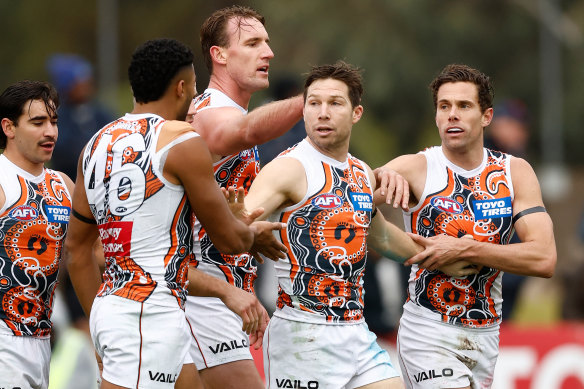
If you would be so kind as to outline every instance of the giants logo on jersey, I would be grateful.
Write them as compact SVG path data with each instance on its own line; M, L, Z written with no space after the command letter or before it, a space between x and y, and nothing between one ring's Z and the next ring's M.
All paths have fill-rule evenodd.
M431 200L431 205L435 208L441 211L454 214L459 214L463 211L463 207L460 203L455 200L448 197L440 196L441 197L436 197Z
M313 206L324 209L331 209L336 208L342 206L343 202L340 197L334 194L330 193L324 193L314 198L311 202Z
M473 202L473 211L475 216L475 220L479 220L486 219L508 217L512 216L512 203L510 197L503 198L497 199L478 201Z
M38 216L38 211L34 208L27 205L22 205L11 210L8 215L10 218L22 221L35 220Z

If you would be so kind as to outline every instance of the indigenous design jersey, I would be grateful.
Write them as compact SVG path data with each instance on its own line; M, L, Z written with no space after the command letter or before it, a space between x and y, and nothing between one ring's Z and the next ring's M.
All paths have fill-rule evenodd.
M349 155L346 161L340 162L321 154L306 139L279 156L293 158L301 162L305 169L308 186L306 195L302 201L275 214L277 220L287 224L287 228L279 232L279 238L288 249L287 258L275 264L279 285L276 315L287 319L323 323L353 323L363 321L363 278L367 250L366 241L372 212L372 191L366 168L361 161Z
M180 307L184 307L188 266L192 249L192 230L190 222L191 209L183 187L169 182L163 176L163 165L169 150L175 145L198 135L182 126L153 114L128 114L102 128L90 141L84 152L82 165L87 196L93 214L98 224L100 237L104 248L106 267L98 296L115 295L136 301L167 306L178 303ZM158 140L163 132L165 141Z
M514 195L509 167L510 155L484 148L484 158L480 166L471 171L466 171L447 160L440 147L433 147L423 151L427 161L427 171L425 187L419 203L408 213L404 213L404 219L407 230L426 237L444 234L460 238L468 234L478 241L496 244L508 244L512 231L513 199ZM420 313L424 316L450 323L470 327L484 327L498 324L501 320L501 286L502 272L496 269L483 267L478 274L459 278L450 277L439 271L426 271L413 264L409 280L409 299L404 308Z
M5 204L0 210L0 334L8 334L20 336L49 337L51 329L51 316L63 241L67 230L71 206L71 196L60 173L49 169L44 169L43 173L36 177L14 165L4 155L0 155L0 185L6 196Z
M218 251L196 218L194 222L195 240L194 248L195 260L191 263L201 270L216 277L224 279L233 285L250 292L254 292L254 282L256 278L257 266L255 259L249 254L233 255L225 255ZM253 181L259 172L260 166L258 148L254 147L226 157L214 163L214 172L215 178L220 187L227 188L231 187L238 188L243 187L246 195ZM247 114L247 110L240 106L219 90L208 88L204 93L196 97L195 102L196 112L211 108L232 107L239 109L243 114Z

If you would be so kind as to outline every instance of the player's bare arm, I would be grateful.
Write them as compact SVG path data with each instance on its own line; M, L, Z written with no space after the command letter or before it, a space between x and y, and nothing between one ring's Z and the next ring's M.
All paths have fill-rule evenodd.
M222 189L232 213L241 220L248 224L254 232L254 242L249 252L254 256L259 263L264 263L262 255L272 260L276 261L281 258L285 258L287 249L282 243L277 240L272 231L277 230L281 230L287 226L283 223L275 223L264 221L253 221L257 218L261 216L264 212L263 208L258 208L249 212L245 207L245 197L243 188L238 188L237 193L233 187L228 189L222 188Z
M169 150L164 167L164 175L169 181L182 184L195 214L205 228L210 238L219 250L227 254L237 254L247 251L253 243L253 231L244 223L236 218L231 212L225 201L221 191L214 178L212 168L211 155L202 137L194 137L177 144ZM172 122L165 125L162 131L176 131L178 130L167 125L189 127L185 122Z
M293 158L288 158L282 157L274 160L266 165L260 172L254 181L245 199L245 204L247 209L264 208L264 213L259 219L267 217L275 211L280 208L292 205L301 201L305 195L307 190L307 183L305 171L300 161Z
M82 152L79 159L77 173L77 183L73 191L72 208L68 231L64 245L63 258L76 293L86 315L89 316L93 302L102 281L98 264L93 254L95 242L98 238L98 229L88 203L81 166L82 157L84 153Z
M384 165L375 169L374 172L377 183L374 199L375 204L380 204L384 202L388 204L393 204L394 208L400 207L406 211L408 211L410 207L415 205L422 193L424 187L426 176L426 160L424 156L420 154L410 154L397 157Z
M387 258L403 264L409 258L423 251L424 247L414 241L411 234L407 234L399 228L388 221L384 217L380 212L376 212L376 214L371 221L370 230L367 240L368 244L380 254ZM460 277L472 274L476 274L479 271L469 263L465 261L458 261L441 266L438 270L450 276ZM387 177L382 171L390 170L396 174L392 173L393 177L401 177L399 173L384 166L378 169L374 172L368 167L370 178L373 184L378 176ZM412 163L421 162L419 158L409 158L417 155L409 155L404 158L398 157L402 160L395 164L399 169L399 163L407 164ZM386 181L384 185L390 182ZM423 157L425 165L425 158Z
M233 107L225 107L203 110L194 115L192 125L205 140L211 153L220 156L230 155L263 143L280 136L290 129L295 123L302 118L303 101L302 96L296 96L288 99L272 102L257 108L245 115L238 109Z
M479 242L468 239L457 239L452 237L440 236L430 238L412 237L426 248L423 252L409 259L405 264L418 263L423 267L432 270L439 266L462 259L474 264L499 269L506 272L523 275L543 277L547 278L553 275L557 258L552 221L548 214L544 211L540 188L536 175L532 168L525 160L513 157L511 161L511 171L515 196L513 206L513 213L515 220L514 227L521 242L507 245L497 245Z

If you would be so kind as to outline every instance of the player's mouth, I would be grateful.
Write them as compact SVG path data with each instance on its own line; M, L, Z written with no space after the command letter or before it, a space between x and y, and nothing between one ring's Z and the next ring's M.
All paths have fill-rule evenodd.
M55 142L41 142L39 145L43 150L48 151L53 151L53 150L55 146Z
M450 134L452 134L461 133L465 131L458 127L449 127L451 128L447 128L446 132Z
M320 134L326 135L333 132L334 131L331 127L325 126L319 126L316 128L316 132L317 132Z
M267 65L263 66L262 66L258 68L257 69L258 72L263 73L267 75L268 74L269 66Z

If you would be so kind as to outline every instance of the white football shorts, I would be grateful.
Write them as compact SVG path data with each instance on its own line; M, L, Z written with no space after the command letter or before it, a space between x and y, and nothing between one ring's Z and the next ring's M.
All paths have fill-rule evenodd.
M413 389L457 388L469 386L479 388L491 388L495 366L498 355L499 333L499 327L477 328L469 328L445 323L425 318L405 310L400 320L397 343L399 361L406 388Z
M90 317L90 331L96 349L103 362L102 378L111 383L121 386L133 388L174 388L174 384L181 370L190 343L188 335L186 318L184 312L178 306L168 307L138 302L112 295L95 298Z
M38 338L30 336L16 336L0 334L0 388L41 389L47 389L49 380L49 370L51 353L50 338Z
M243 321L239 316L227 308L220 299L212 297L198 297L188 296L185 310L187 318L192 342L185 363L194 363L199 370L239 360L253 360L249 347L249 337L242 329Z
M306 323L272 316L263 340L264 368L267 388L314 388L325 389L356 388L379 381L400 376L392 364L388 353L377 344L376 335L370 332L366 323L339 325Z

